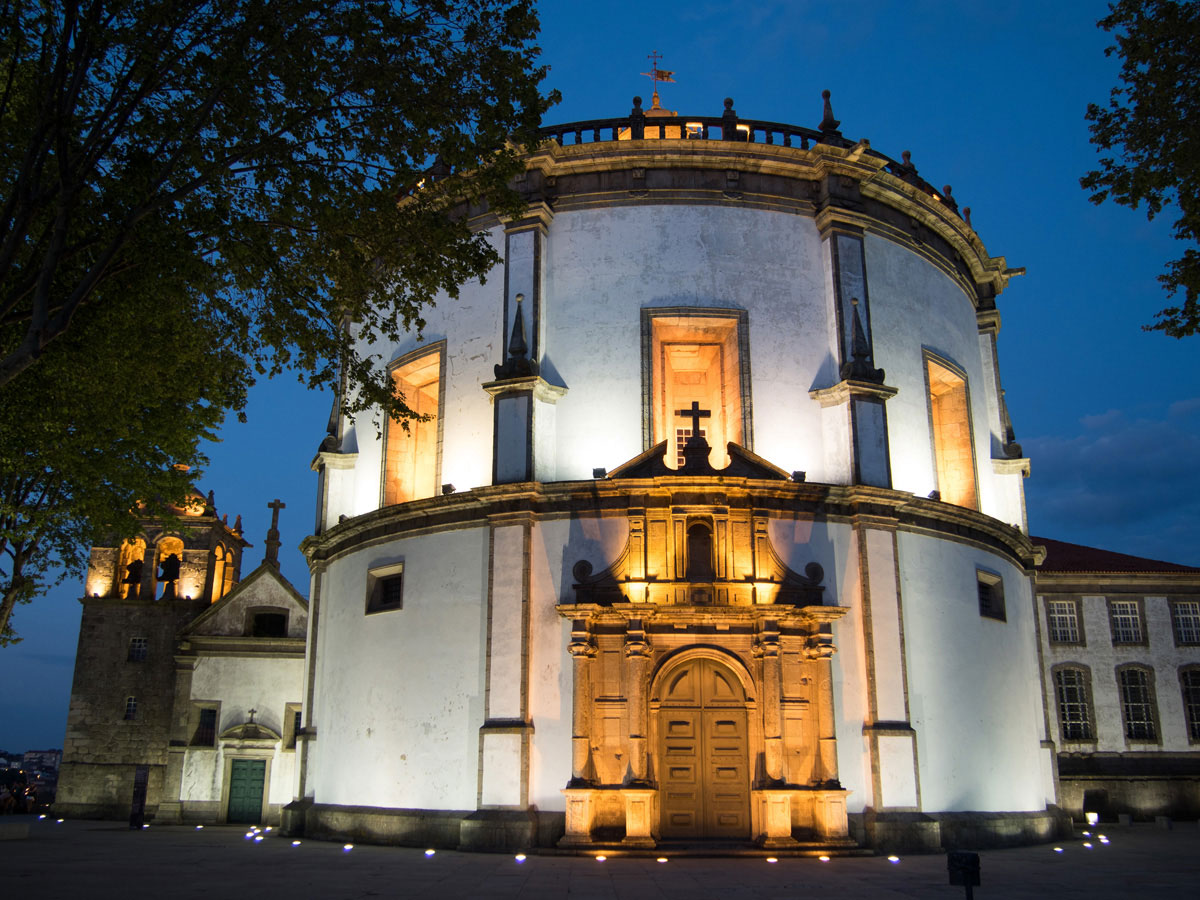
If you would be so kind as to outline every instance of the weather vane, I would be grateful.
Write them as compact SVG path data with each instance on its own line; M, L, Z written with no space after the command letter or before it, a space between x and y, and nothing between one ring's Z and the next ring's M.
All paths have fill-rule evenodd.
M653 88L652 105L658 106L658 99L657 84L660 82L671 83L675 83L674 72L667 70L659 69L657 65L658 60L663 58L657 51L653 51L648 56L652 63L652 71L640 73L645 76L651 78Z

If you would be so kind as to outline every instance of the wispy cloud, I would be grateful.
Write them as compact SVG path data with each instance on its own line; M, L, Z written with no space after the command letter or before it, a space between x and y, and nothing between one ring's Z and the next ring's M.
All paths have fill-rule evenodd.
M1087 415L1059 434L1026 438L1022 442L1033 463L1033 475L1026 484L1031 529L1037 534L1180 563L1200 566L1200 397L1174 402L1164 409L1112 410Z

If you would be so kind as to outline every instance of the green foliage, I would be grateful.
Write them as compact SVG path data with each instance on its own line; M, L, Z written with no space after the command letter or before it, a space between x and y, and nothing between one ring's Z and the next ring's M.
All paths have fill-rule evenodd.
M1160 330L1174 337L1185 337L1200 329L1200 161L1200 4L1186 0L1124 0L1110 5L1110 14L1097 24L1113 34L1117 44L1106 49L1106 55L1118 54L1123 59L1119 85L1112 89L1108 107L1089 104L1087 118L1094 143L1102 154L1099 167L1080 180L1097 205L1108 198L1137 210L1143 203L1151 220L1170 204L1178 205L1180 215L1173 224L1175 237L1188 245L1159 278L1172 298L1182 291L1183 303L1161 310L1148 330Z
M540 95L533 0L213 0L94 0L90 2L0 0L0 348L0 644L6 639L11 606L40 592L53 562L75 566L97 532L132 530L130 510L138 499L179 497L186 486L174 463L200 464L199 439L219 426L227 410L240 413L254 377L292 369L310 385L336 387L344 377L347 412L378 405L399 420L411 414L377 358L356 356L353 346L423 328L422 307L489 271L499 259L484 235L470 231L463 209L518 215L521 199L508 184L522 166L516 148L534 140L541 115L554 98Z

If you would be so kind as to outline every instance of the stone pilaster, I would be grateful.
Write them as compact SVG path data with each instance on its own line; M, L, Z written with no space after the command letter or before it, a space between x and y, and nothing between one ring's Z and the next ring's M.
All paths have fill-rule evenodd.
M627 704L629 724L629 755L627 783L631 785L645 785L650 781L647 763L647 736L649 732L646 705L647 683L651 649L640 619L629 619L624 646L625 659L624 672L625 685L624 690Z

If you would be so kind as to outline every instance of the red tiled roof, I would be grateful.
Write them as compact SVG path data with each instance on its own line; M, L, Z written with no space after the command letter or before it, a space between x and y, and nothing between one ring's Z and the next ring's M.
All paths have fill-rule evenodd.
M1200 573L1200 568L1149 559L1051 539L1030 536L1032 544L1045 546L1047 553L1045 561L1038 567L1039 571L1050 572L1135 573Z

